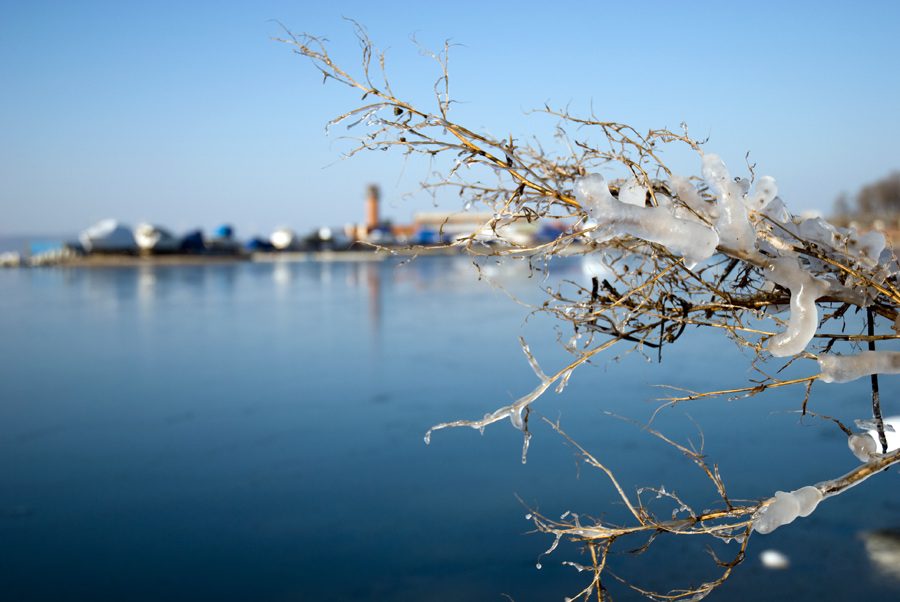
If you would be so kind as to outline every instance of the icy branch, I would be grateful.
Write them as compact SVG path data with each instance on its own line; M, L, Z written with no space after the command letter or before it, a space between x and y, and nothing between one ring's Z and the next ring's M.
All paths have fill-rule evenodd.
M877 420L856 420L856 426L867 429L866 433L853 434L848 439L848 445L856 457L863 462L868 462L875 458L879 458L877 440L880 439L879 424ZM886 454L900 449L900 416L891 416L881 419L881 429L884 434L887 446Z
M595 239L603 241L622 235L629 235L651 242L658 243L683 256L689 269L708 259L714 254L718 241L717 235L711 228L695 222L677 218L664 207L651 207L639 206L613 197L604 177L597 173L575 180L575 199L598 225L592 234Z
M429 429L424 437L426 444L430 443L430 436L433 431L449 427L466 426L482 431L487 426L504 419L509 418L514 427L524 433L524 440L522 454L522 462L525 463L531 435L527 428L526 413L529 405L543 394L557 378L562 377L563 373L558 374L551 378L547 377L540 368L524 340L520 336L520 342L531 365L541 382L532 392L516 400L513 404L500 408L492 413L485 415L484 419L471 421L463 420L439 424Z
M875 374L900 374L900 352L888 351L862 351L856 354L848 355L822 354L817 358L822 374L820 378L823 382L832 383L844 383Z
M821 322L839 322L841 335L820 334L829 346L862 340L844 331L849 306L868 307L900 329L900 293L895 260L883 234L836 227L821 219L795 220L785 208L772 177L733 178L718 154L706 153L687 135L659 129L643 134L626 125L579 118L547 108L544 113L560 117L559 138L569 149L560 155L536 145L478 134L448 119L447 56L423 51L439 61L438 115L429 114L394 96L384 75L384 55L370 44L363 27L355 26L363 51L364 74L355 77L333 63L319 38L288 35L297 53L310 58L325 79L333 79L378 100L345 113L328 124L365 128L353 140L349 156L366 149L400 149L405 156L420 155L436 165L422 186L433 193L447 187L457 189L465 207L478 201L494 209L477 231L497 231L498 227L546 218L575 221L553 243L491 247L487 254L527 256L530 264L572 251L604 264L605 274L592 274L591 283L565 281L540 308L575 328L570 344L564 347L577 358L555 374L545 374L523 341L522 347L539 383L532 391L479 420L464 420L436 425L429 432L451 426L468 426L482 431L488 425L507 419L524 434L523 463L531 436L528 426L531 405L553 385L560 392L576 367L623 340L640 354L651 348L662 362L663 347L675 342L688 326L719 328L740 346L759 351L759 336L769 336L752 322L791 303L784 331L770 336L767 347L774 357L804 356L820 325L819 304L845 304L826 313ZM881 455L869 424L856 424L863 433L849 436L848 445L864 464L842 477L786 493L781 491L766 501L736 506L728 498L716 464L706 465L703 453L668 441L696 462L713 481L724 507L696 513L662 487L654 491L675 501L671 521L660 521L639 501L632 503L610 471L562 433L558 422L550 424L577 447L589 464L606 472L634 519L633 526L580 525L577 516L550 521L534 516L538 529L563 537L586 543L593 567L570 563L579 570L593 570L594 582L581 594L586 600L592 590L604 597L600 580L611 545L619 538L641 533L650 537L644 548L661 534L701 534L742 543L737 556L729 563L715 562L726 569L719 580L664 595L633 589L656 600L698 600L722 582L743 557L751 529L764 534L812 512L821 500L837 494L900 461L900 441L888 441ZM845 382L872 374L900 374L900 352L872 351L849 355L820 354L821 375L783 382L763 371L768 356L758 354L751 364L766 376L752 387L689 395L683 399L738 393L757 394L769 388L805 382ZM677 142L700 154L703 185L673 173L659 158L663 145ZM563 126L594 129L609 145L570 139ZM629 174L629 179L608 184L602 175L586 175L602 169ZM379 63L384 86L373 87L369 67ZM487 168L491 181L464 176L475 167ZM884 425L877 420L877 435L897 435ZM464 244L470 249L477 239L471 235ZM584 246L584 230L594 240ZM446 156L446 167L436 160ZM677 519L686 510L690 518Z
M877 267L882 253L886 246L886 239L884 233L874 230L860 236L855 228L837 228L820 217L805 220L798 226L798 233L802 237L840 255L844 255L854 260L856 264L871 269Z
M758 511L754 518L753 525L754 530L762 534L770 533L780 526L788 524L798 517L805 517L811 514L823 497L822 493L815 487L807 486L789 493L777 491L772 501Z
M770 261L766 274L771 281L791 291L791 313L786 331L775 336L768 342L768 350L776 357L792 356L802 352L813 337L818 327L818 313L816 301L830 290L828 283L811 275L802 269L795 259L780 258Z
M871 454L868 461L856 469L840 477L811 486L804 487L789 493L777 491L775 497L763 503L762 507L753 515L753 529L762 534L770 533L778 527L791 522L798 517L808 516L822 500L837 495L861 483L876 474L891 466L900 462L900 449L896 449L886 454ZM857 441L865 448L866 442Z
M858 459L863 462L868 462L873 454L877 453L877 444L874 437L868 433L857 433L848 437L848 445L851 450Z
M728 171L720 157L713 153L707 153L703 158L701 173L710 188L716 195L720 213L715 225L716 232L722 241L728 241L728 246L747 254L756 254L756 234L749 220L746 206L743 200L743 191L738 183L731 179Z

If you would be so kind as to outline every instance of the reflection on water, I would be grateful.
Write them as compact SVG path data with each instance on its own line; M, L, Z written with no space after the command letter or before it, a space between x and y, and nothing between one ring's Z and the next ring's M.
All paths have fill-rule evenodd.
M516 495L554 517L568 510L616 518L615 493L601 475L575 466L571 449L538 424L526 465L520 463L521 435L506 423L480 433L468 429L439 431L427 447L421 437L435 423L482 416L533 388L536 382L516 339L522 333L548 373L571 361L558 347L552 322L509 300L541 301L539 289L561 278L590 282L577 259L564 264L549 282L531 274L524 262L487 266L499 286L486 284L466 259L430 257L410 262L235 264L96 269L43 269L0 271L0 382L5 383L0 413L0 579L7 599L328 600L506 600L557 600L580 591L587 581L563 561L585 562L574 545L540 557L552 542L534 534ZM562 395L548 394L534 409L561 422L575 439L617 471L628 489L664 484L690 505L705 509L716 493L691 462L636 426L605 414L604 410L646 421L656 408L660 382L700 391L716 389L721 375L745 375L747 358L702 333L687 331L681 353L668 353L659 366L635 355L577 372ZM795 600L897 595L898 582L883 576L861 579L884 555L868 551L876 536L860 541L853 533L894 525L900 488L895 474L886 474L825 503L808 519L751 541L750 558L769 547L790 557L791 567L774 573L747 561L711 600ZM703 430L705 452L718 463L732 498L752 498L830 478L856 465L839 430L826 423L799 427L797 415L775 413L802 392L785 390L743 401L705 400L660 413L653 424L678 442L699 441L698 423ZM650 555L612 559L618 572L647 562L641 576L657 587L703 577L711 561L702 543L661 540ZM814 390L815 410L853 422L863 386L842 387L840 396ZM894 379L881 383L884 404L898 398ZM615 600L641 599L622 590Z
M873 565L880 571L896 580L900 581L900 529L880 529L882 530L866 531L862 532L860 536L865 545L865 549Z

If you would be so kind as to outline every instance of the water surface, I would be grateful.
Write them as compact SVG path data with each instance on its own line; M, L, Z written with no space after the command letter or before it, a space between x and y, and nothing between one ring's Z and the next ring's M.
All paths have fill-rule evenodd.
M251 600L508 600L559 600L575 594L590 581L562 561L588 562L573 545L541 557L553 540L533 532L520 499L552 517L567 511L616 517L615 493L599 472L578 465L572 447L538 423L527 464L520 463L521 435L505 422L479 433L468 428L438 431L426 447L422 436L432 424L487 414L537 385L516 338L523 334L548 373L571 359L557 347L553 322L508 298L538 303L544 283L519 262L488 268L498 284L488 284L464 258L426 257L412 262L294 263L80 269L53 268L0 270L0 586L6 599ZM748 358L703 333L690 333L659 363L634 355L577 372L562 395L550 393L535 406L618 473L627 491L664 484L701 508L715 501L715 492L700 472L672 448L604 410L645 422L660 403L641 401L666 394L653 384L668 383L702 392L742 381ZM751 556L710 600L801 600L896 596L900 583L869 560L862 537L864 530L900 526L899 476L894 471L824 504L807 520L751 541ZM653 424L681 443L701 441L721 469L732 497L756 498L834 477L856 465L838 429L774 411L799 405L805 391L796 388L740 401L706 400L664 411ZM651 558L614 558L617 574L638 576L644 585L678 587L707 578L705 542L659 541ZM817 410L848 420L866 415L866 386L862 384L814 396ZM768 572L758 564L759 551L777 548L793 559L788 571ZM586 280L577 260L560 263L553 279ZM886 378L881 390L889 412L898 413L895 382ZM610 582L616 600L639 599Z

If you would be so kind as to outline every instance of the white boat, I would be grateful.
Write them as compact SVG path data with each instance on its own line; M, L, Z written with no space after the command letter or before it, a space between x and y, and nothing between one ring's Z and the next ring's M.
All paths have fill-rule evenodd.
M107 219L98 222L92 226L82 231L79 235L79 241L86 252L134 252L137 248L132 230L113 219Z
M134 231L134 238L137 245L141 251L153 253L170 253L179 250L181 241L175 237L169 232L163 228L145 222L138 225Z
M21 256L18 252L4 252L0 254L0 267L15 267L23 264Z
M298 242L295 233L291 230L287 228L282 228L275 231L270 237L270 243L278 250L290 250L294 249Z

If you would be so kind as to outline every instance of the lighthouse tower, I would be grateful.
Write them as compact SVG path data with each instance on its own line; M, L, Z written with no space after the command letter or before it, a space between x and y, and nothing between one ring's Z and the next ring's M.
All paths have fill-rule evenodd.
M373 184L368 187L368 192L366 200L366 228L367 232L371 232L377 228L380 224L379 211L379 187Z

